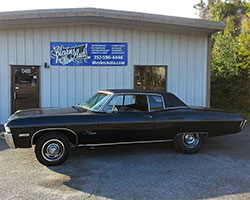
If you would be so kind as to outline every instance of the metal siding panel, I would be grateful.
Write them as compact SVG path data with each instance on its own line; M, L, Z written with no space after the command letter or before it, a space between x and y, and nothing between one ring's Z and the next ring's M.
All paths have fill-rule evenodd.
M194 68L196 56L195 58L195 37L193 36L188 36L188 51L187 68L187 99L186 103L189 105L195 105L194 98L194 91L195 85L194 87L195 72L195 68Z
M21 29L18 29L17 32L17 53L18 51L17 56L17 64L20 65L25 65L25 30Z
M8 60L8 50L7 52L8 46L8 32L6 31L1 31L0 34L0 48L4 50L2 52L1 50L0 59L0 93L1 91L0 100L1 98L0 105L0 121L2 124L7 122L7 121L9 114L9 98L9 93L10 91L8 85L9 87L9 72L8 67L9 69Z
M133 88L133 72L132 55L132 30L130 29L125 29L125 42L129 43L128 44L128 65L126 66L124 66L124 76L123 74L124 80L124 88L128 88L129 89Z
M50 84L51 80L50 73L50 69L47 69L43 67L44 63L45 62L49 63L50 47L49 45L50 41L50 33L49 29L43 29L42 34L42 64L40 72L41 72L41 106L44 107L50 107L51 105Z
M207 105L207 63L208 59L207 55L208 43L208 39L207 37L203 37L202 45L203 51L202 69L202 98L203 96L202 102L202 106L206 107Z
M50 84L51 90L51 106L54 107L58 107L60 104L60 94L59 96L60 88L60 76L59 78L60 70L60 66L50 66L51 80L51 86ZM58 29L56 28L51 28L50 31L51 39L50 37L50 42L58 42L59 40ZM49 63L50 65L50 62Z
M92 86L92 79L91 72L92 74L91 67L86 66L88 67L84 67L84 100L88 99L92 94L93 96L91 88ZM83 26L83 36L84 42L90 42L92 37L90 28L92 27L90 26Z
M164 62L164 50L163 52L164 46L164 36L163 32L157 32L156 37L156 47L155 51L156 57L155 55L156 59L155 64L158 65L167 65Z
M148 65L155 65L156 61L156 33L151 31L149 33L148 31L147 47L148 45L147 51L147 55L143 56L144 58L146 57L147 66Z
M75 105L76 100L75 99L75 92L76 86L75 82L76 80L75 76L76 66L68 66L67 69L67 78L68 82L67 87L67 106L70 106ZM67 27L67 41L70 42L75 42L75 27L71 26L69 27Z
M179 85L178 81L179 77L179 63L180 43L180 35L176 34L174 34L172 38L173 41L172 46L172 58L171 56L172 63L170 77L171 75L171 82L172 86L169 91L177 95L178 97L179 93Z
M187 36L185 35L181 35L180 38L180 52L179 59L180 57L179 63L180 61L180 66L179 81L179 96L185 103L187 100L186 94L187 86Z
M108 85L108 78L109 80L108 71L108 67L104 66L100 67L99 75L100 81L99 89L107 89ZM108 28L104 26L101 26L100 29L100 42L107 42L108 38Z
M42 61L43 61L42 54L43 56L42 48L43 50L42 43L42 30L40 29L35 29L34 32L34 41L33 41L35 49L34 47L34 64L37 65L41 65L43 64Z
M25 64L30 65L34 64L34 36L33 31L32 29L28 29L26 30L25 39Z
M16 65L17 63L17 34L16 30L10 30L8 33L8 49L9 65Z
M11 101L12 97L11 88L11 79L12 81L11 74L11 69L10 65L16 65L17 63L17 34L16 30L12 30L8 32L8 62L6 66L8 70L8 74L6 75L8 79L8 82L6 83L0 84L3 86L7 87L8 93L8 101L6 101L8 109L8 111L7 115L9 116L11 113ZM0 125L1 124L5 123L8 117L0 121ZM0 67L0 71L2 74L1 69L1 65ZM2 98L0 94L0 99L1 99ZM0 85L0 90L1 90L1 86ZM1 100L0 100L0 104L1 104ZM1 82L2 78L0 81ZM1 115L1 110L0 113Z
M91 67L92 69L92 88L91 93L93 94L97 92L95 91L98 91L100 86L99 86L100 70L98 69L102 66L93 66ZM91 36L92 34L92 40L90 41L95 42L99 42L100 40L100 27L98 26L93 26L91 30L92 30Z
M170 82L171 78L171 75L170 77L172 66L172 59L171 61L172 53L172 35L169 33L165 33L164 36L164 45L163 49L164 59L163 57L164 61L164 65L165 63L168 67L167 68L167 84L166 82L167 86L167 91L170 91L172 87L171 80Z
M134 67L135 65L139 65L140 63L140 32L137 30L133 30L132 33L132 53L131 57L132 69L132 73L131 71L132 77L132 87L134 88L135 83L133 82L135 82L134 77Z
M83 79L84 75L84 67L80 66L79 66L75 68L76 72L75 78L76 80L75 79L76 100L76 104L81 104L83 102L84 96L84 83ZM83 42L83 30L81 26L77 26L76 29L76 39L75 37L76 42Z
M202 106L206 106L206 73L207 53L207 38L205 37L200 36L196 36L196 45L195 43L196 49L196 60L195 67L196 65L195 72L196 76L195 81L195 86L196 86L194 90L195 92L195 105Z
M66 107L67 105L67 86L68 82L67 77L67 67L65 66L60 66L59 75L59 100L60 98L59 105L61 107ZM67 41L67 37L66 32L64 27L60 27L59 30L59 41L62 42Z
M115 68L116 72L116 77L115 75L116 80L115 87L119 89L123 89L124 87L124 81L125 81L123 76L124 70L124 66L112 66ZM120 28L117 28L116 31L116 42L124 42L124 29Z
M196 88L195 89L196 93L195 98L196 100L195 105L203 106L202 105L202 72L202 61L203 57L202 52L203 54L202 43L202 38L198 37L196 37L196 68L195 72L196 72L195 84Z
M111 66L109 67L108 68L109 79L108 82L108 89L112 89L116 88L116 73L115 69L116 71L115 67ZM110 28L109 26L108 31L108 42L116 42L115 37L116 39L116 32L115 28Z
M41 66L40 71L43 69L41 69L43 66L43 46L42 39L43 41L42 29L33 29L33 39L34 51L33 55L34 55L33 59L33 63L30 64L39 65ZM42 90L41 91L42 87L40 83L40 106L42 106L41 99L43 95ZM40 73L39 82L42 83L43 75L44 74ZM52 98L51 96L50 98Z
M146 65L148 64L147 60L148 62L148 53L147 55L148 47L148 32L146 31L140 31L140 52L139 50L140 55L139 60L140 58L140 65Z

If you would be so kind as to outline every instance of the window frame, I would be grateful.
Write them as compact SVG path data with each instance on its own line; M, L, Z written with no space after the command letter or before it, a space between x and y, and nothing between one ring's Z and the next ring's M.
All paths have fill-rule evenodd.
M110 99L107 100L107 101L102 107L99 111L101 112L105 112L106 113L104 110L106 107L115 96L123 96L123 105L124 103L124 98L125 100L124 96L127 95L145 95L147 99L147 101L148 111L146 112L153 112L162 111L160 110L150 110L150 108L149 97L147 96L160 96L162 100L163 104L163 109L161 110L166 110L165 102L164 99L163 95L155 93L113 93L113 95L111 95Z
M156 111L166 110L165 103L163 96L159 94L158 95L156 94L148 94L147 96L148 108L149 112L158 112ZM160 96L162 100L163 108L164 109L158 110L151 110L149 98L149 96Z

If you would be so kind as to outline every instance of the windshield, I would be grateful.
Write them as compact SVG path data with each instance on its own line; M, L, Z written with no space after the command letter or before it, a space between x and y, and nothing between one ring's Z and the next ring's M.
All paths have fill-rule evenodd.
M99 93L95 94L95 95L91 97L86 101L82 104L78 105L84 108L89 110L98 111L105 103L109 98L112 95L110 94L102 93Z

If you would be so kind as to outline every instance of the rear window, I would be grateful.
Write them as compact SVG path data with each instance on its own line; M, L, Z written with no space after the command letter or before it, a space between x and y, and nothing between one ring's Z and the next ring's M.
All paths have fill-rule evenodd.
M151 95L148 96L149 101L150 111L152 111L163 110L164 108L164 106L163 101L161 96Z

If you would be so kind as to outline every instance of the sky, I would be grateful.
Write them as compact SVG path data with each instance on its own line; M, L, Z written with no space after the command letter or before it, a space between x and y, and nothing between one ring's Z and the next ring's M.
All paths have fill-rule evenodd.
M91 7L108 9L119 10L132 11L148 13L175 16L181 17L198 18L198 15L194 14L197 12L192 6L201 0L122 0L124 1L118 0L14 0L4 1L2 0L0 8L0 12L8 11L23 10L45 9L66 8L74 8Z

